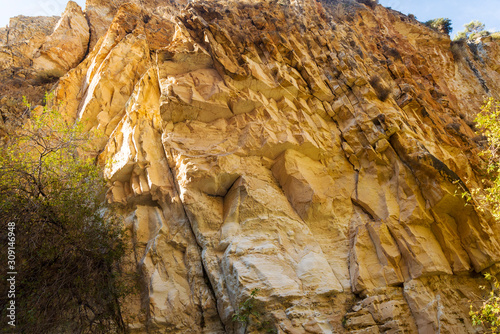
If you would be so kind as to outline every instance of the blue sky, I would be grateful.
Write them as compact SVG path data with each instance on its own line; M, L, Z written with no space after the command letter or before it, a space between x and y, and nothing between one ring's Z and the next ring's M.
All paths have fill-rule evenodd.
M441 17L446 17L451 19L453 24L453 34L459 31L463 30L463 25L473 20L478 20L486 24L486 29L496 31L500 31L500 0L481 0L477 1L471 0L379 0L381 4L406 14L412 13L421 21L426 21L430 19ZM50 15L60 15L66 6L67 0L0 0L0 27L6 26L9 18L20 14L29 16ZM83 8L85 4L85 0L76 0Z
M68 1L69 0L0 0L0 27L4 27L8 24L9 18L17 15L34 16L43 16L60 15L64 10ZM79 4L83 9L85 5L85 0L72 0Z
M415 15L419 21L424 22L434 18L445 17L452 20L453 28L452 35L464 29L463 25L473 20L478 20L486 25L486 30L496 31L500 31L500 0L480 0L476 1L472 0L379 0L379 3L386 7L390 7L407 15L411 13Z

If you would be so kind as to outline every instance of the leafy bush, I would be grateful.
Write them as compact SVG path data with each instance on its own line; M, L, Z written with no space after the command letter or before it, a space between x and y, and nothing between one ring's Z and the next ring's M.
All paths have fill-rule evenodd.
M490 177L489 180L484 181L488 186L484 189L473 189L470 194L464 194L469 200L474 199L479 209L483 211L488 210L497 220L500 219L500 179L499 175L500 171L500 102L493 99L489 98L484 105L475 120L476 126L486 138L488 147L481 154L488 159L487 171Z
M465 25L464 24L465 30L458 33L457 34L454 39L455 41L462 40L474 40L480 37L488 36L490 34L489 32L484 30L486 26L482 23L478 21L471 21L471 22Z
M82 132L81 125L66 125L57 112L47 107L39 107L22 126L10 130L0 150L0 220L2 244L7 245L7 228L14 226L16 261L16 331L23 333L121 333L125 331L120 309L119 300L131 291L126 277L120 271L120 264L126 250L117 218L103 203L105 185L98 169L91 159L82 158L79 152L89 140L89 135ZM5 305L7 294L2 291L0 298L1 305ZM2 307L1 317L6 320L6 310ZM2 271L1 281L7 280Z
M269 322L262 319L262 313L257 310L255 305L257 293L261 290L257 289L253 289L249 297L244 302L240 304L239 308L233 315L232 320L246 325L258 330L259 333L276 333L276 331L269 323Z
M482 135L478 141L487 145L481 154L488 161L487 170L489 177L486 181L486 189L473 189L470 194L466 193L463 194L469 201L474 199L475 203L481 211L488 211L496 220L500 219L500 129L500 102L490 97L485 103L475 120L476 126L480 131ZM473 303L478 305L470 305L470 315L474 325L483 325L492 333L500 333L500 285L497 279L490 274L485 274L486 279L492 281L492 288L486 297Z
M452 31L452 21L448 18L437 18L425 22L424 24L429 27L442 33L445 33L449 35Z
M500 284L497 279L489 274L485 274L485 278L488 280L493 281L493 288L489 293L487 297L479 301L480 306L477 308L470 304L470 310L469 315L470 315L474 325L484 325L489 329L491 333L500 333ZM480 288L485 289L485 286Z

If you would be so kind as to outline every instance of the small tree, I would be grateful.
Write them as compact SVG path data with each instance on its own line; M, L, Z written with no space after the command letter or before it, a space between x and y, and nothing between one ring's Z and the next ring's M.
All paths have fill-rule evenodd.
M256 307L256 298L255 298L260 290L256 288L251 291L250 297L240 304L239 308L235 312L232 318L233 322L238 322L244 325L251 330L256 330L260 333L278 333L272 326L269 322L263 319L263 315Z
M467 32L474 33L479 33L485 30L485 25L479 21L475 20L477 21L473 21L463 26L465 27Z
M465 30L458 33L457 34L454 39L455 41L462 40L471 40L475 39L479 37L488 36L490 32L483 30L485 29L485 25L479 21L475 20L477 21L472 21L464 26Z
M424 24L429 27L442 33L444 33L449 35L452 31L452 21L448 18L437 18L425 22Z
M9 130L0 149L0 223L2 244L7 245L8 236L15 239L15 263L10 271L16 271L16 331L20 333L123 333L125 329L120 310L119 299L130 291L120 270L120 262L125 252L122 231L114 214L103 203L105 185L99 169L91 159L83 158L82 149L91 137L83 132L79 124L67 125L55 110L46 107L33 111L31 117L25 120L22 126ZM7 293L0 293L0 303L5 306ZM6 310L2 306L1 317L6 320ZM6 282L5 272L1 271L1 281ZM14 328L4 328L9 332Z

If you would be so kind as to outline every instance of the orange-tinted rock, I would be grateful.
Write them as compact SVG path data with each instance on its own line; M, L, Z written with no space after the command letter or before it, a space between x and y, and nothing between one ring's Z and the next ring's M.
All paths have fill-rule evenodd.
M257 308L271 327L285 333L475 332L468 315L468 304L481 282L477 273L491 268L500 261L500 229L491 219L464 202L459 193L480 184L482 162L471 121L480 108L484 94L498 97L500 85L500 49L497 41L487 37L475 48L456 42L395 11L354 1L248 1L204 0L173 4L151 0L129 3L88 0L86 12L90 30L90 50L83 61L62 78L55 92L57 101L66 101L60 110L69 119L82 119L87 129L102 129L101 157L110 188L107 199L120 205L135 244L135 257L145 284L140 301L130 300L126 306L131 319L145 311L129 324L133 332L142 333L147 328L170 333L244 333L244 326L232 320L233 314L257 287Z
M34 66L37 70L59 70L63 73L71 69L80 63L83 59L87 52L90 34L87 20L78 4L74 2L70 1L54 29L53 33L46 39L35 55Z

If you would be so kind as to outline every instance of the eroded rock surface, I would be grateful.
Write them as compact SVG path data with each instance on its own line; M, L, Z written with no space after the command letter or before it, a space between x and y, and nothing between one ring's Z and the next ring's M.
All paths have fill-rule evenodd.
M81 62L87 54L90 34L87 19L81 8L74 2L70 1L60 17L31 17L19 16L11 18L8 26L0 29L0 134L4 122L13 118L18 120L27 109L23 105L23 95L33 105L41 103L46 93L54 89L58 79Z
M60 17L29 17L19 16L11 19L8 27L0 29L0 69L4 73L10 71L16 74L21 68L28 72L53 71L61 76L79 64L87 54L90 35L87 19L82 10L77 3L70 1Z
M86 40L79 9L70 10L81 28L67 39L72 43L90 41L89 54L60 81L55 93L65 117L84 120L87 129L97 128L105 134L100 155L110 187L108 201L120 204L144 287L140 296L126 305L133 333L245 333L245 326L231 320L234 312L258 288L257 307L270 326L280 333L474 333L482 330L472 325L468 315L468 300L480 293L481 271L495 272L500 258L499 225L457 196L469 187L479 187L483 162L478 156L480 142L471 126L485 94L497 98L500 84L500 44L492 39L484 38L476 49L456 42L399 13L380 6L368 6L352 1L196 1L172 4L145 0L129 3L88 0L86 12L91 36ZM51 53L53 41L71 26L60 23L40 49L60 66L74 66L65 54Z
M76 2L69 2L65 11L59 20L52 33L44 42L35 55L34 66L36 69L49 70L59 70L64 73L79 64L87 53L90 35L87 19Z

